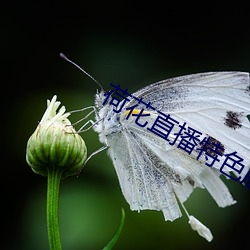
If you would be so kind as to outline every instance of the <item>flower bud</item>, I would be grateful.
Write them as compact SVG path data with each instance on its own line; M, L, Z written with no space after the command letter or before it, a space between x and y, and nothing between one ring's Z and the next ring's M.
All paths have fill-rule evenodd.
M56 96L54 96L51 101L47 100L47 109L44 114L41 121L34 132L29 139L27 145L26 158L27 162L31 167L34 172L46 176L51 167L62 172L62 177L65 177L77 174L83 165L87 157L87 150L84 142L80 135L76 133L70 122L67 118L71 113L65 113L66 109L63 105L57 114L56 112L61 102L56 101Z

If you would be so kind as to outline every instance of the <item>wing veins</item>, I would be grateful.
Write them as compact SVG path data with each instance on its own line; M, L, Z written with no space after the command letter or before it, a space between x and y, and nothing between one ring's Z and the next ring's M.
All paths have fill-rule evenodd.
M139 190L139 188L137 184L136 178L133 166L132 169L132 170L136 186L136 190L135 188L136 192L137 200L140 202L138 190ZM129 145L129 142L128 137L126 133L124 133L124 136L126 140L128 145ZM128 152L130 156L130 160L131 158L132 153L131 151L131 147L128 147ZM131 192L133 190L132 188ZM133 197L133 195L130 196Z
M149 206L149 199L150 201L149 197L150 198L147 190L144 176L144 172L142 170L141 166L139 165L140 170L143 176L143 183L146 194L148 206ZM131 152L130 148L132 147L128 147L129 149L129 153L130 155L134 154L137 160L138 160L138 159L137 155ZM136 183L137 186L137 184L136 177L134 172L134 168L132 166L133 176L134 174L134 179ZM139 148L141 148L138 144L136 140L135 140L133 136L131 136L133 139L134 143L138 145ZM125 135L128 145L130 144L128 141L128 136L125 132ZM139 196L140 198L138 191L137 193L138 201L140 201ZM138 185L136 190L139 190ZM127 133L128 133L132 134L128 131L127 129ZM144 153L143 150L142 152Z

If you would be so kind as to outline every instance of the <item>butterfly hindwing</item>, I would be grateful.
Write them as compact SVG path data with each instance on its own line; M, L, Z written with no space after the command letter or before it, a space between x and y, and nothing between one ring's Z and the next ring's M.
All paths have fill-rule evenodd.
M122 191L132 210L138 210L138 211L147 209L156 210L162 210L166 219L172 221L181 216L181 213L173 190L170 181L171 178L178 178L177 176L173 177L175 173L160 160L150 149L146 150L144 142L138 137L133 134L133 132L125 131L118 135L113 135L110 141L109 155L113 161L120 183ZM160 168L163 168L168 175L162 175Z

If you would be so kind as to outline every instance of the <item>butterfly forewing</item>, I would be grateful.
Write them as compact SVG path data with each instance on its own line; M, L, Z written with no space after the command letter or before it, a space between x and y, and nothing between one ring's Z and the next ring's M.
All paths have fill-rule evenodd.
M224 145L226 154L236 151L245 161L246 166L250 166L250 124L247 116L250 112L250 107L249 74L242 72L213 72L184 76L166 80L152 84L132 94L135 98L126 106L133 106L141 99L144 103L138 103L137 109L152 110L144 104L149 104L157 110L166 114L170 114L172 118L182 124L186 121L186 125L200 132L205 136L211 136Z

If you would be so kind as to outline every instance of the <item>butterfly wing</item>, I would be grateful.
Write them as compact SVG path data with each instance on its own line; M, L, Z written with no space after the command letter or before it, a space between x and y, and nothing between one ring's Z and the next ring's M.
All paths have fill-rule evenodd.
M241 72L210 72L179 77L162 81L148 86L134 93L132 101L127 106L134 106L142 97L144 103L148 104L162 112L168 114L180 123L186 122L187 125L199 131L204 135L208 135L214 138L225 146L224 155L236 151L239 156L244 159L244 163L246 167L243 171L244 174L250 166L250 124L247 117L250 113L250 93L249 74ZM139 104L138 109L151 110L143 104Z

